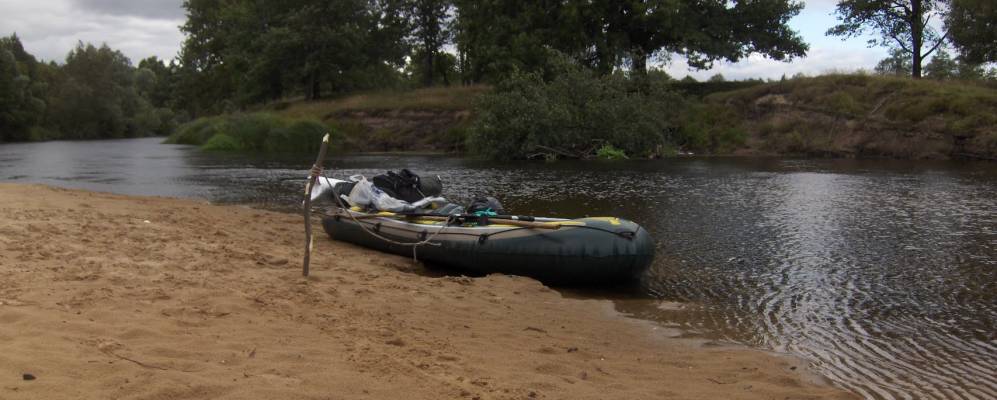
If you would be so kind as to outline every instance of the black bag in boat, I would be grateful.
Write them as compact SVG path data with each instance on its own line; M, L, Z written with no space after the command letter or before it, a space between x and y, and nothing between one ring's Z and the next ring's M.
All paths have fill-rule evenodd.
M349 207L348 201L343 198L349 196L353 188L356 184L356 182L339 182L333 186L333 189L331 194L333 201L341 207Z
M424 179L407 169L403 169L398 172L389 171L385 174L375 176L370 180L374 185L390 196L398 199L410 202L415 202L427 197L439 196L442 192L442 183L439 177L432 177L428 179Z

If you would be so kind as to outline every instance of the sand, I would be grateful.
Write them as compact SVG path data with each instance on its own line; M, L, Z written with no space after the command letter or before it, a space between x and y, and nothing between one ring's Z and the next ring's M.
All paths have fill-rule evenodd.
M569 299L531 279L498 275L479 278L430 276L411 260L331 241L320 231L314 247L311 278L300 277L303 234L301 216L187 200L113 195L32 185L0 184L0 399L673 399L775 399L854 398L809 373L805 364L787 356L672 337L676 333L617 314L607 301Z

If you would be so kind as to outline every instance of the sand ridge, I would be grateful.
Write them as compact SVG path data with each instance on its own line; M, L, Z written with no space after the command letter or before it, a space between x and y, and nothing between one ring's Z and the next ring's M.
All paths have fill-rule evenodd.
M113 195L35 185L0 184L0 399L670 399L855 398L804 373L805 366L792 359L747 349L707 346L673 337L645 322L627 319L612 312L612 305L604 301L568 299L531 279L496 275L480 278L427 276L413 261L329 240L317 231L310 279L299 276L303 237L301 216L187 200ZM26 372L38 379L23 380Z

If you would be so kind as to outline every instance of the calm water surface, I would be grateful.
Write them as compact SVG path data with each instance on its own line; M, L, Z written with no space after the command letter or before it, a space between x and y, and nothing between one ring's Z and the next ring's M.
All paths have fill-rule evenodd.
M585 296L614 298L620 311L682 329L694 335L793 353L810 360L817 369L838 384L869 398L997 399L997 163L984 163L755 159L684 159L614 163L497 163L436 156L362 155L334 157L330 164L336 175L372 174L405 167L444 178L446 196L460 201L476 194L495 195L516 213L558 216L611 215L635 220L647 228L657 240L657 261L638 286L607 293L581 292ZM41 183L117 193L202 198L221 203L239 203L284 210L294 209L311 156L259 156L207 154L190 147L159 144L159 139L0 145L0 181Z

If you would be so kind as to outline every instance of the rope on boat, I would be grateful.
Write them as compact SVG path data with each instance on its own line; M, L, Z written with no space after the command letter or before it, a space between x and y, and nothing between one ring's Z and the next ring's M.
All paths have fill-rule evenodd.
M412 246L413 262L418 264L417 253L417 248L424 245L437 246L441 246L441 244L432 242L438 235L451 225L453 221L453 216L449 216L442 227L422 241L409 243L396 241L392 239L383 236L370 230L354 216L352 212L345 208L342 200L337 197L336 201L340 208L347 210L346 214L359 226L366 232L376 238L394 245L407 246ZM326 180L326 184L334 187L329 181L329 177L321 176ZM332 192L335 196L335 191Z

